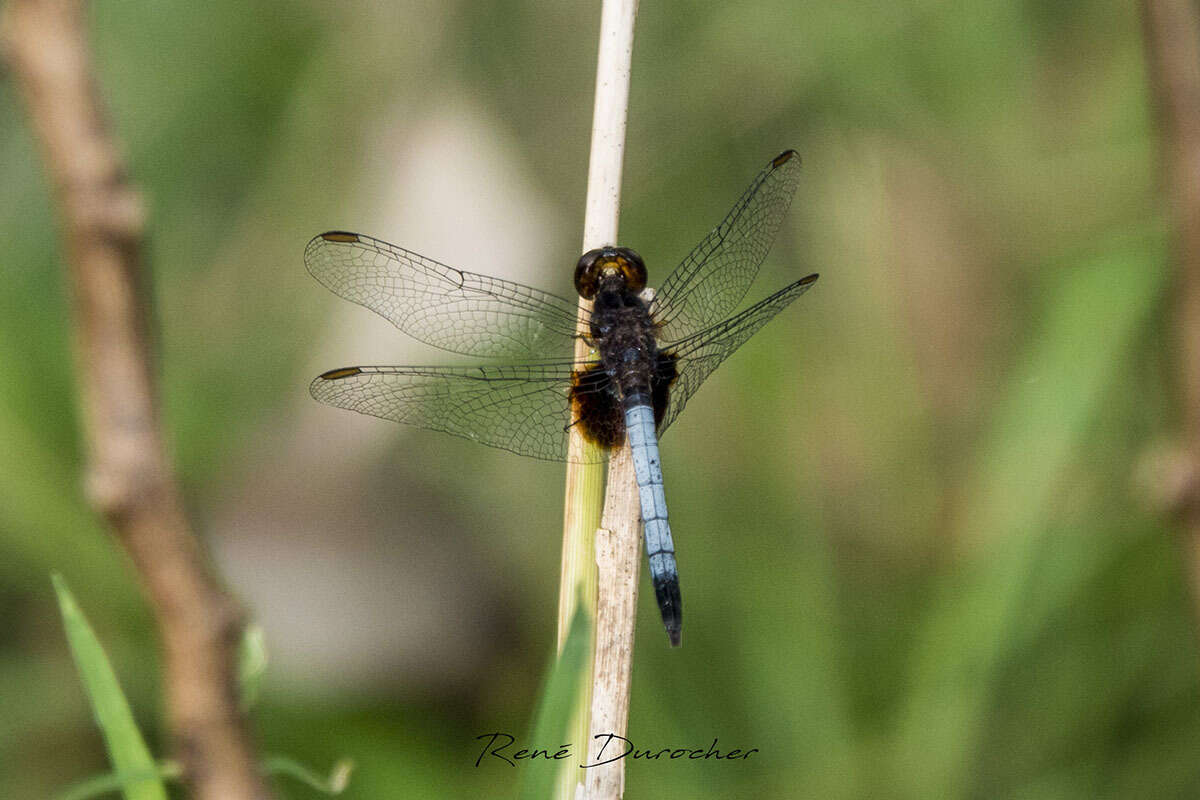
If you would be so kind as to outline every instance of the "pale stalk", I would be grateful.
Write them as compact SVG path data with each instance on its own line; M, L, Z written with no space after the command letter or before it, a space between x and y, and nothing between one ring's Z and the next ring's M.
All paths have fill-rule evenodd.
M617 242L620 193L629 90L636 0L604 0L602 7L588 185L582 251ZM595 534L600 524L604 465L577 463L594 447L583 440L577 425L570 429L569 453L572 459L567 468L562 567L559 609L558 643L561 650L576 605L582 602L594 621L597 615L597 582ZM593 667L583 677L569 728L569 740L581 758L586 755L589 741ZM583 775L575 759L565 760L554 794L558 800L574 800ZM575 359L579 362L588 358L589 346L581 339L576 342ZM585 322L591 303L581 299L579 331L586 334Z
M595 736L610 734L626 737L639 575L641 561L640 508L636 479L630 449L627 442L612 457L601 530L596 531L596 554L599 576L599 605L597 614L588 763L599 763L597 751L607 739L596 741ZM589 800L620 800L624 789L624 758L616 761L587 769L585 797ZM620 741L616 740L604 757L609 757Z

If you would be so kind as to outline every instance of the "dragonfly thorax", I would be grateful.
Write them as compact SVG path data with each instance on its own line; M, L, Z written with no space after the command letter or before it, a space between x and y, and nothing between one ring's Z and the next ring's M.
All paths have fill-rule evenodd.
M605 290L597 293L593 307L591 323L593 343L599 354L600 365L612 380L612 387L624 399L637 395L648 395L658 356L655 328L647 305L636 293L625 290Z

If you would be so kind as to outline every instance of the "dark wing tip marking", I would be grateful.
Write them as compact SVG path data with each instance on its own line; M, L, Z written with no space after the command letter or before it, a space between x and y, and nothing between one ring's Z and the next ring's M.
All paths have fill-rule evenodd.
M327 371L319 375L317 379L326 381L338 380L357 375L364 371L359 367L346 367Z
M794 157L799 159L798 153L793 149L788 149L776 157L772 161L772 167L777 168L784 164Z
M360 237L357 233L342 231L329 231L319 235L320 238L326 241L338 243L354 243L358 242Z
M799 285L807 286L812 284L816 282L819 277L819 273L813 273L801 279L798 282Z

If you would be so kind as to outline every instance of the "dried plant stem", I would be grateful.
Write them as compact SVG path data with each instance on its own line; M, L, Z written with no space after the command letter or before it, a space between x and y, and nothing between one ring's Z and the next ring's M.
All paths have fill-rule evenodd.
M88 449L87 492L92 505L105 516L136 566L154 609L164 644L168 717L184 776L199 800L259 800L270 796L256 765L246 722L238 707L235 660L242 624L239 610L215 580L188 523L161 432L148 332L141 260L143 213L140 197L129 181L105 120L94 79L86 33L86 8L81 0L9 0L3 18L3 50L22 91L34 132L55 190L73 294L73 316L85 437Z
M633 647L641 556L640 511L638 492L630 448L627 443L613 454L609 470L609 480L601 529L596 532L596 555L600 586L589 743L589 764L599 763L596 750L606 742L592 737L613 733L624 737L627 731ZM624 792L624 759L588 769L585 797L589 800L619 800Z
M603 0L583 243L582 251L617 242L620 194L631 65L634 24L637 8L637 0ZM572 463L568 468L563 553L563 574L560 592L559 647L565 639L565 630L578 601L586 603L593 619L597 615L596 531L600 523L603 466ZM586 674L570 728L570 740L581 757L590 749L590 714L593 702L593 674ZM578 799L581 776L577 761L566 761L557 786L556 797L565 800ZM631 462L623 469L609 468L608 484L634 482ZM582 440L577 427L572 427L569 452L576 457L592 446ZM585 334L590 302L580 299L580 332ZM581 339L576 344L575 359L580 362L588 357L588 345ZM609 635L598 629L596 641L605 641ZM636 520L632 530L635 542L638 534Z
M1143 21L1151 89L1159 116L1165 186L1171 196L1176 226L1175 254L1179 263L1177 322L1181 389L1183 396L1186 476L1177 482L1184 492L1173 500L1185 524L1190 561L1191 586L1198 620L1200 620L1200 14L1191 0L1143 0Z

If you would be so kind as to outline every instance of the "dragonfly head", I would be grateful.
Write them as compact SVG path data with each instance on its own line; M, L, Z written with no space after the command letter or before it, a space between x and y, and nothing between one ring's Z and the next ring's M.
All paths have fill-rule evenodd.
M587 251L578 261L575 273L575 286L579 294L586 299L592 299L604 284L614 284L632 292L640 292L646 285L647 273L643 260L635 251L627 248L608 246Z

